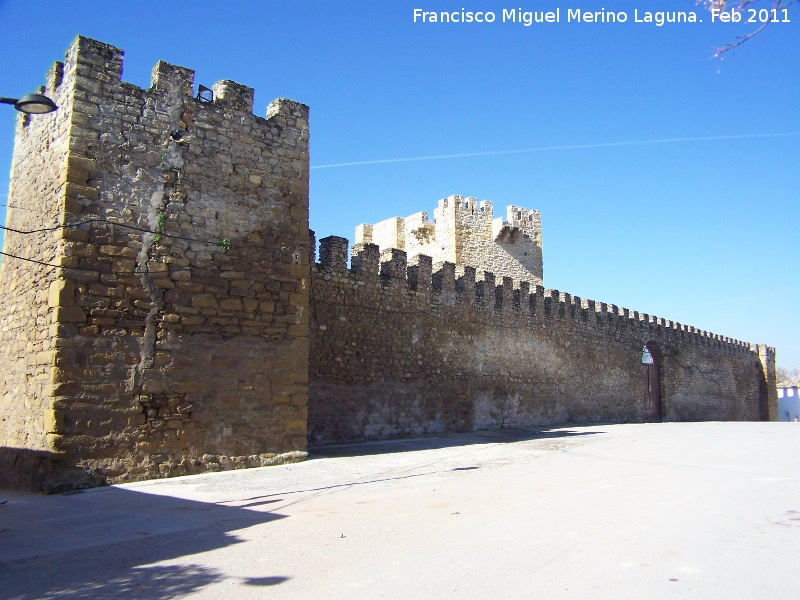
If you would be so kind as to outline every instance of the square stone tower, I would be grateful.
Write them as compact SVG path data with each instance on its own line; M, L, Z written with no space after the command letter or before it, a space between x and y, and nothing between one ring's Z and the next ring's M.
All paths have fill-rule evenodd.
M194 71L159 61L147 90L121 81L123 50L80 36L47 75L46 91L61 108L50 115L18 116L0 287L0 368L4 374L0 398L0 468L7 483L50 491L95 484L262 464L301 458L306 444L308 344L307 316L309 261L308 200L309 158L308 106L282 98L271 102L264 119L253 115L253 90L228 80L215 83L209 92L193 97Z
M507 207L507 218L494 217L492 202L454 195L441 200L434 212L435 222L429 222L427 212L420 212L405 218L391 218L372 225L363 223L356 228L355 244L368 243L378 244L382 249L393 248L406 251L409 261L418 255L429 255L434 263L448 261L459 267L467 266L482 271L493 272L497 278L510 277L516 281L529 282L532 286L543 285L543 271L541 217L538 211L512 206Z

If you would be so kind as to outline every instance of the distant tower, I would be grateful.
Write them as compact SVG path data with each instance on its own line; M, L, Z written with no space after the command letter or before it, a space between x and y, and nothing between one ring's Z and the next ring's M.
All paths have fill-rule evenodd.
M420 212L405 218L391 218L372 225L363 224L356 227L355 244L372 243L384 248L395 248L406 251L409 260L420 254L428 255L436 262L447 261L459 266L468 266L494 273L497 278L510 277L517 281L528 281L532 286L543 285L543 272L541 219L538 211L512 206L507 207L507 219L493 217L493 203L454 195L440 201L434 212L435 222L429 222L427 212Z

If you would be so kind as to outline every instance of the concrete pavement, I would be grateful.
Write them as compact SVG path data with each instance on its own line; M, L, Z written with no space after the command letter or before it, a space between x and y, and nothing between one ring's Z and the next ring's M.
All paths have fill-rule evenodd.
M577 598L797 598L800 591L800 423L666 423L568 427L543 431L481 432L319 448L306 463L146 482L49 497L0 491L0 554L0 598Z

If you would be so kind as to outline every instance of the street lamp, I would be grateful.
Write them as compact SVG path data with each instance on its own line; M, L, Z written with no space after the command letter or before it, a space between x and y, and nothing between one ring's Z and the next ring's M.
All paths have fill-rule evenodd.
M49 97L39 94L27 94L18 99L10 98L0 97L0 103L13 105L16 110L28 114L42 114L52 112L58 109L57 105Z

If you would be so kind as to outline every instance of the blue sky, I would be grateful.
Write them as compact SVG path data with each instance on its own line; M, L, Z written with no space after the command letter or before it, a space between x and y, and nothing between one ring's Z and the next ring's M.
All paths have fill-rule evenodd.
M542 211L545 286L652 314L739 339L777 346L779 366L800 367L798 228L800 217L800 4L789 8L789 23L774 24L721 63L711 57L717 47L753 29L756 25L716 23L693 0L539 1L520 2L427 0L203 2L0 0L0 96L20 95L35 89L78 33L125 49L124 80L147 88L152 67L160 59L196 70L196 85L229 78L255 88L258 115L274 97L289 97L311 106L311 225L319 238L337 234L352 239L355 225L434 209L438 199L454 193L494 201L497 213L510 203ZM495 11L495 23L439 24L413 22L413 10ZM6 203L15 113L7 106L0 114L0 201ZM524 25L500 21L503 8L543 11L562 6L561 23ZM628 14L627 23L566 23L566 9L599 10L605 7ZM694 11L703 22L657 25L634 22L635 11Z

